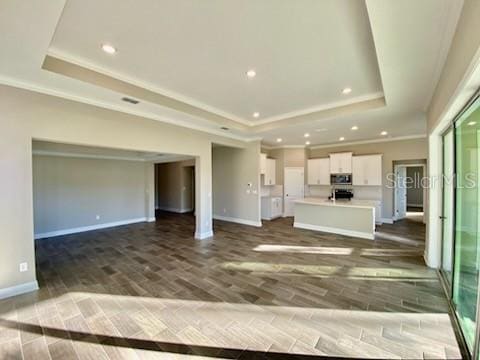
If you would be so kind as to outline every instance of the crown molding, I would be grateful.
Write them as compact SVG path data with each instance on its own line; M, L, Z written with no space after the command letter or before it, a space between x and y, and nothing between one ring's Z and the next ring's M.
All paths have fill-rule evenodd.
M317 145L307 147L312 150L317 149L340 147L354 145L358 145L374 143L378 143L396 141L409 140L416 139L427 138L427 134L420 134L418 135L401 136L395 137L389 137L380 139L376 139L364 140L348 142L334 143L322 145Z
M252 121L244 119L233 114L211 106L200 101L172 91L135 78L129 77L125 75L94 64L83 59L78 59L59 50L50 48L47 53L47 55L58 59L110 77L139 87L176 100L203 110L229 119L248 126L252 126Z
M159 155L140 157L117 156L113 155L92 154L88 154L75 152L70 152L50 150L33 149L31 154L38 156L53 156L57 157L78 158L86 159L105 160L128 161L152 163L161 163L176 162L190 160L194 159L194 156L166 154L159 156Z
M147 112L140 111L125 107L76 95L71 94L63 91L52 89L32 83L10 78L11 77L0 76L0 84L23 89L43 94L57 97L102 108L123 113L141 117L177 126L210 134L218 136L246 142L258 139L258 137L251 137L228 133L222 130L211 129L209 127L198 125L182 120L173 119Z
M295 117L306 115L317 112L334 109L335 108L354 104L372 100L381 99L385 96L383 92L377 92L343 100L320 105L296 111L290 112L267 118L258 121L254 121L254 126L257 126L279 121L284 120Z
M164 88L159 87L150 83L112 71L106 68L92 63L84 59L76 58L58 49L49 49L47 53L46 61L52 59L84 69L139 88L161 96L167 97L178 102L201 110L248 127L252 129L267 124L296 117L303 116L318 112L335 109L336 108L384 98L384 92L376 92L325 104L318 105L304 109L285 113L260 120L252 120L243 118L229 112L216 108L198 100L180 94ZM51 71L56 72L55 68L47 64L47 69Z
M303 149L308 147L304 145L289 145L277 146L273 146L262 144L261 147L268 150L283 149Z
M147 160L143 158L137 157L118 156L110 155L88 154L79 153L71 152L66 152L47 150L35 150L35 149L31 151L33 155L42 156L50 156L63 157L76 158L95 159L110 160L131 161L142 162L153 161L151 160Z

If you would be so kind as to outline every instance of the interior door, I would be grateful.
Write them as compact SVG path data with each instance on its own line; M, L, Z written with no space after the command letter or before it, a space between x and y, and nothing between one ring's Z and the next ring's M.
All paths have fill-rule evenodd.
M300 199L304 197L304 168L285 168L284 179L284 216L294 216L294 200Z
M395 178L396 182L395 191L395 202L396 220L402 219L406 217L407 203L407 199L406 174L406 166L397 166L395 172Z

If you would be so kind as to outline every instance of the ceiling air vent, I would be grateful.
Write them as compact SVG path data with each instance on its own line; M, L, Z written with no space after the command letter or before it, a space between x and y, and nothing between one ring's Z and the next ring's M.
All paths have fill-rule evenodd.
M221 127L222 130L228 131L230 129L227 127Z
M123 101L133 104L135 104L135 105L139 103L139 101L128 97L123 97L122 100Z

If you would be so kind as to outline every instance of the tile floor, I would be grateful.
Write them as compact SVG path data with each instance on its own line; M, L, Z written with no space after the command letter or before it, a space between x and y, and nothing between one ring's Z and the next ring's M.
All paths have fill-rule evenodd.
M423 259L425 229L422 223L408 220L379 227L376 241L364 240L291 228L291 220L281 219L265 223L263 229L215 221L215 238L198 242L193 239L194 221L192 216L160 213L156 223L144 223L36 241L37 271L41 289L36 292L0 301L0 359L113 359L240 358L307 359L326 356L330 358L461 358L447 311L447 303L435 272L425 267Z

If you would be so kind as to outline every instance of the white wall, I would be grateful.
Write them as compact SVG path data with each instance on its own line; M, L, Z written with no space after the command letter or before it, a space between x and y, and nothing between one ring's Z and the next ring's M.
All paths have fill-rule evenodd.
M33 193L34 215L34 231L36 237L48 237L49 233L90 226L95 226L108 223L130 221L142 219L147 220L149 215L146 202L147 181L145 168L154 165L146 162L97 159L87 159L57 156L33 155ZM101 219L96 219L97 214Z

